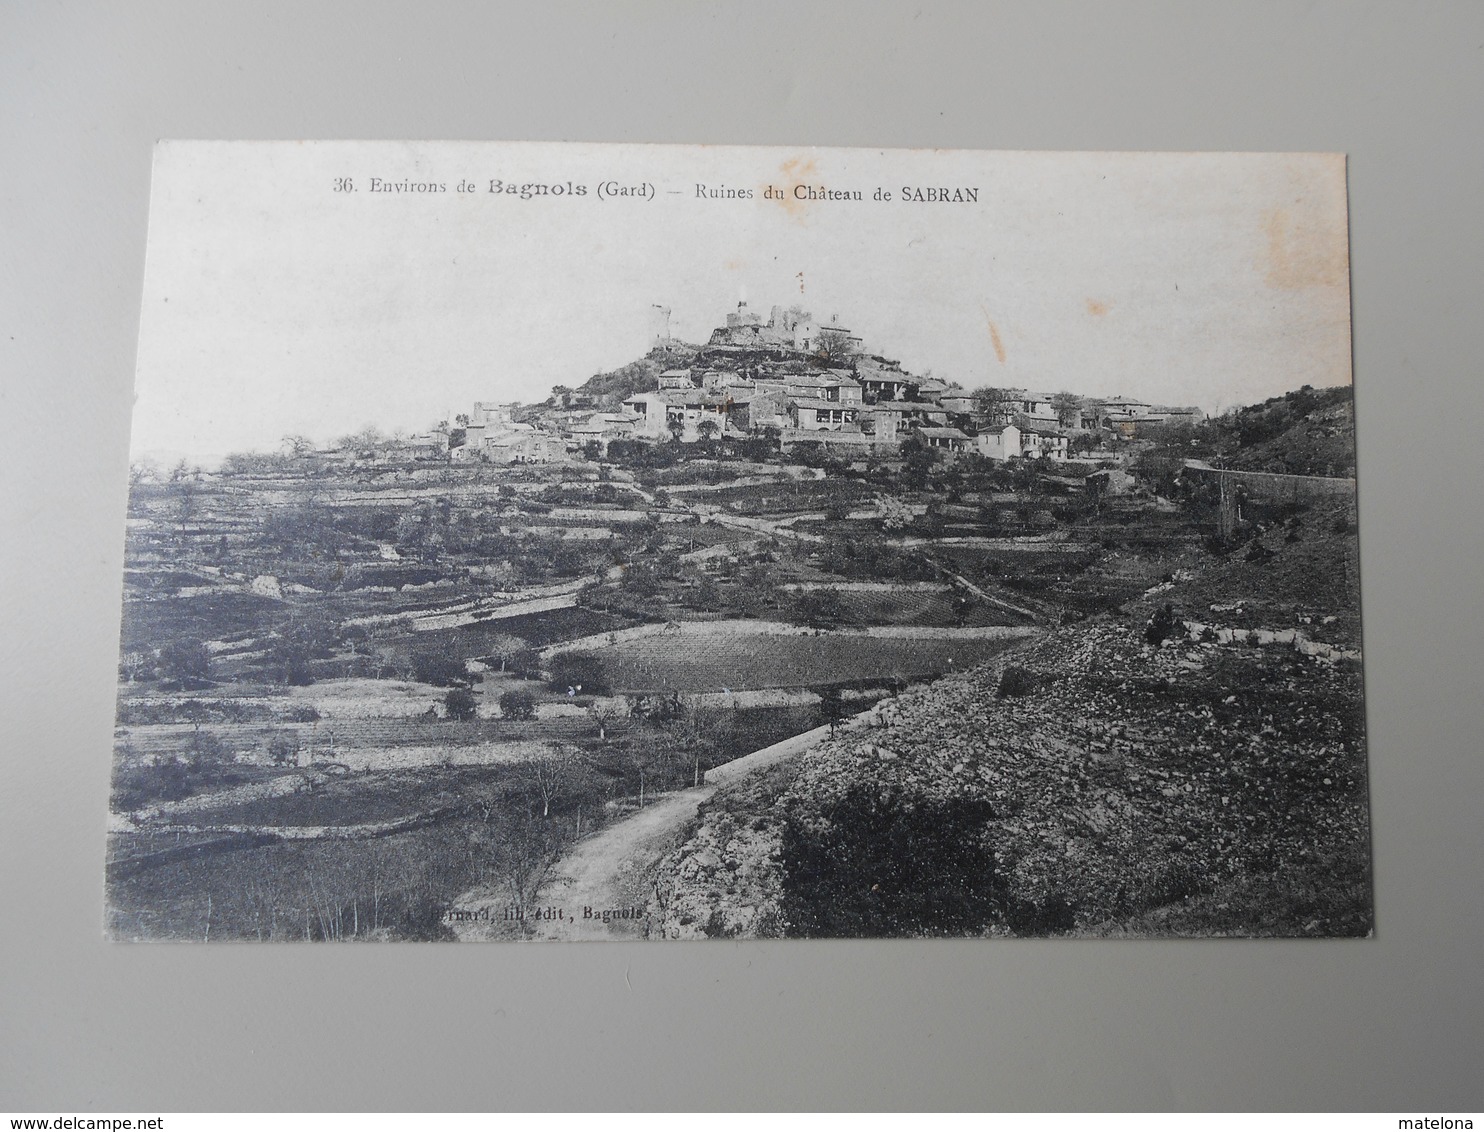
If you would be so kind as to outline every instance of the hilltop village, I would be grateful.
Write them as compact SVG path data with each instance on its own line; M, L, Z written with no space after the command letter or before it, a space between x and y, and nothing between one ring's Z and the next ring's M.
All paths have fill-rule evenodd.
M512 464L554 462L574 453L606 458L614 441L680 442L768 437L783 452L798 444L819 445L844 460L895 454L910 437L943 453L972 453L999 461L1043 458L1061 461L1112 442L1132 440L1156 426L1197 423L1204 418L1199 408L1160 406L1126 396L1101 399L1015 388L967 390L957 383L907 372L897 361L869 351L861 337L836 321L822 322L801 307L773 307L766 321L742 300L701 348L668 337L668 310L661 309L651 351L617 388L558 388L542 406L476 402L472 411L402 444L422 456Z
M646 355L533 405L482 403L412 439L363 429L326 448L289 436L278 453L235 453L216 469L135 467L129 499L108 869L109 927L118 938L389 939L870 935L1214 934L1365 935L1370 925L1352 391L1304 388L1211 418L1194 409L1017 389L973 389L900 367L840 321L775 307L765 320L741 303L703 346L673 340L660 307ZM536 909L613 911L591 920L536 918Z

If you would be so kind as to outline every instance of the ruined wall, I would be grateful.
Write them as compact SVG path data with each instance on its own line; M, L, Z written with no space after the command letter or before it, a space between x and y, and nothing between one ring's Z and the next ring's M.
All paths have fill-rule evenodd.
M1353 496L1358 488L1355 478L1321 477L1219 469L1189 461L1184 468L1185 476L1199 481L1218 482L1224 477L1229 485L1242 484L1250 497L1275 502L1303 502L1340 496Z

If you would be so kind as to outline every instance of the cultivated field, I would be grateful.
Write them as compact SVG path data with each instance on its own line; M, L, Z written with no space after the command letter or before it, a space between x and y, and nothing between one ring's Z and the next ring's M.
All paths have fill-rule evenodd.
M992 637L967 634L955 637L880 637L857 633L762 634L720 630L714 633L675 635L659 634L590 650L602 664L614 690L630 692L672 691L685 693L774 688L816 687L877 682L904 684L977 665L1003 652L1018 636Z

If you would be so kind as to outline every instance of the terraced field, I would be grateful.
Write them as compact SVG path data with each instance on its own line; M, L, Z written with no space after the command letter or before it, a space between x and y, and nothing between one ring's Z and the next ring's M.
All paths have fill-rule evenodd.
M857 625L904 625L947 628L958 627L975 627L1005 624L1004 613L990 606L976 603L961 606L952 594L904 591L894 592L845 591L838 591L845 623Z
M1023 636L1023 631L1006 630L1004 635L965 634L925 636L870 636L862 633L832 632L769 635L718 629L715 633L657 634L587 650L602 662L614 691L639 692L667 691L686 692L811 687L877 681L913 681L975 666L996 656Z

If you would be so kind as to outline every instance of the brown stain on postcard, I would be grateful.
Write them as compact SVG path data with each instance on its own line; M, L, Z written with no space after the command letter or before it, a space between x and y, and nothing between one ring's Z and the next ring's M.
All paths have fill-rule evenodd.
M1003 365L1006 361L1006 351L996 324L989 315L988 310L981 305L987 325L992 347L999 363Z
M783 182L781 186L774 186L782 189L782 198L773 198L790 216L802 221L809 211L810 201L797 199L794 195L794 188L808 183L811 176L817 174L817 166L813 157L801 156L782 161L780 168ZM757 191L761 193L767 186Z
M1098 300L1090 297L1085 300L1087 309L1089 314L1095 316L1102 316L1107 314L1111 307L1109 302Z
M1341 213L1338 224L1334 215L1315 208L1311 202L1300 199L1291 207L1277 208L1268 213L1263 224L1266 241L1265 255L1266 279L1269 286L1283 290L1294 290L1303 288L1345 286L1348 278L1348 247Z

